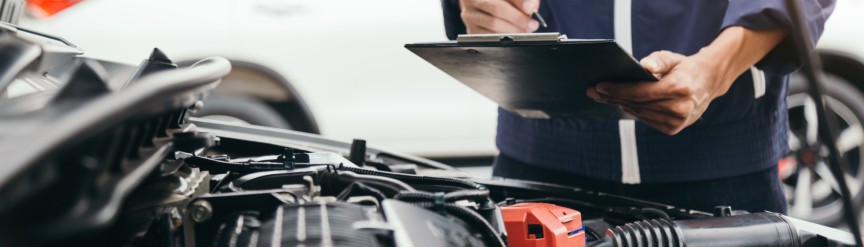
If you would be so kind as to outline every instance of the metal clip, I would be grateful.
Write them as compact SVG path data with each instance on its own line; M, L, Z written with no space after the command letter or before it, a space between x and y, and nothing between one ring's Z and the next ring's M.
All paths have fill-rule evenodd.
M566 35L555 32L549 32L547 33L536 33L502 34L466 34L458 35L457 39L457 43L498 43L521 42L556 42L567 39Z

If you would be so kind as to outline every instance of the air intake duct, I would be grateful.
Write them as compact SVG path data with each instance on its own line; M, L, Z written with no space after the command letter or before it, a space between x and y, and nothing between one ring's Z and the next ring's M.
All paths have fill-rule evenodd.
M668 246L672 247L695 246L727 246L731 247L752 246L826 246L830 243L849 245L854 244L852 236L846 232L822 226L774 213L760 213L700 219L680 220L673 220L660 219L635 222L616 227L607 231L604 240L593 243L589 246L639 247L648 246Z

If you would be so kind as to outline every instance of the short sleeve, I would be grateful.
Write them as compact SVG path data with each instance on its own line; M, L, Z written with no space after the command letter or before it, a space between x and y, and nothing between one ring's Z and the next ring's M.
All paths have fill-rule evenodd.
M730 0L729 5L725 14L722 29L733 26L739 26L754 30L763 30L789 28L793 26L790 12L785 4L785 0ZM800 67L801 63L796 55L795 47L791 37L787 37L755 66L763 70L774 73L789 73ZM835 0L802 0L803 10L810 31L809 35L813 37L811 46L815 46L824 29L825 23L835 6Z

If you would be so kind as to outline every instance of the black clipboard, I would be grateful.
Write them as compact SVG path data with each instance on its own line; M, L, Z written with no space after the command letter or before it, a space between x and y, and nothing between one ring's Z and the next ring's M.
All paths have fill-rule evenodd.
M423 43L405 44L406 48L462 83L495 102L503 108L524 117L537 118L623 118L624 114L616 107L597 103L586 96L586 88L599 82L621 82L658 81L655 77L645 69L613 40L581 40L569 39L557 33L460 35L457 41L434 43Z

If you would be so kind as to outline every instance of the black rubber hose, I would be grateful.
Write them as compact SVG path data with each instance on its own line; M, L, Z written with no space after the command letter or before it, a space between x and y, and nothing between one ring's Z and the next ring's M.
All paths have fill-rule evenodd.
M767 213L759 213L697 219L679 220L674 221L663 219L633 222L618 226L605 233L611 238L612 246L619 247L636 247L659 246L681 247L686 246L716 246L719 242L723 246L737 247L752 246L839 246L843 244L850 245L855 241L851 238L836 237L836 233L841 231L832 229L824 230L817 230L821 233L807 231L797 227L780 214Z
M605 246L626 247L639 247L658 246L681 247L685 247L684 237L681 229L671 221L663 219L657 219L659 220L641 221L625 224L614 228L607 232L607 236L611 238L611 245ZM725 237L731 237L718 234L717 239L719 241Z
M409 202L424 201L432 201L435 199L435 195L431 193L418 191L403 191L396 194L392 199Z
M449 193L445 194L444 199L449 202L453 202L463 200L481 201L481 202L489 199L489 190L463 190L461 191L456 191Z
M498 247L505 247L506 245L503 240L499 237L499 233L480 215L474 211L452 203L443 204L445 210L450 214L459 218L480 230L487 242L487 246ZM432 208L436 205L431 202L415 202L413 205L424 208Z
M449 202L453 202L463 200L471 200L480 202L485 201L489 199L489 191L483 190L466 190L462 191L457 191L448 193L443 196L444 201ZM434 193L419 191L404 191L397 194L394 198L395 199L403 201L434 201L436 197Z
M439 177L423 176L372 170L354 167L340 166L337 170L350 171L359 174L387 177L399 180L409 184L421 185L444 186L454 187L464 189L469 189L476 190L485 188L481 185L476 183L458 179Z

